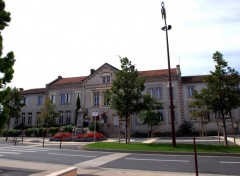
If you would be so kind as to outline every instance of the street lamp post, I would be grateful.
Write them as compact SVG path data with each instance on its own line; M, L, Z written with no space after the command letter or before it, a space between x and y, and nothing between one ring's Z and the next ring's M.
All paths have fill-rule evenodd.
M168 30L172 29L171 28L171 25L167 25L166 20L166 11L164 6L164 2L161 3L162 9L161 8L162 17L163 21L164 19L165 25L166 26L162 27L162 30L166 31L166 36L167 50L168 66L169 82L169 88L170 104L170 113L171 119L172 135L172 143L173 147L176 147L176 142L175 125L174 114L173 97L172 87L171 74L170 57L169 51L168 34Z

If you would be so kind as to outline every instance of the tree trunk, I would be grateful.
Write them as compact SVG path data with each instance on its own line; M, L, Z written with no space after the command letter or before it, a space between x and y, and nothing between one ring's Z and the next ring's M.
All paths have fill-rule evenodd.
M10 126L10 117L8 120L7 126L6 139L6 143L8 140L8 134Z
M226 125L224 113L222 110L221 112L223 124L223 128L224 142L225 146L228 146L227 135L226 129Z
M153 138L153 128L151 124L151 138Z
M131 120L129 116L128 121L128 144L130 144L130 140L131 132Z
M125 118L125 142L127 145L128 141L128 121L126 117Z

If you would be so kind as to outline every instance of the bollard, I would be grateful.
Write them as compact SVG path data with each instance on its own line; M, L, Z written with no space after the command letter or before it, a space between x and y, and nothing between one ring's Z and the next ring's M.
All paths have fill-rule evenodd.
M17 138L15 138L14 144L17 145Z

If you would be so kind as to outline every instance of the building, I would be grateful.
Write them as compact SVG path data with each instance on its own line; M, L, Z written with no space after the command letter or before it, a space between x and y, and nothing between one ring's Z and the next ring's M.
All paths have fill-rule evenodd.
M115 111L109 108L107 101L104 100L104 92L112 86L112 82L118 69L106 63L96 70L92 69L90 71L90 75L79 77L63 78L59 75L58 78L47 84L45 88L33 89L23 91L26 106L22 107L21 119L13 119L11 125L13 127L22 123L29 126L33 126L38 124L37 117L41 112L40 108L44 101L44 98L48 96L56 106L56 111L60 113L57 119L57 123L61 125L74 123L76 104L78 95L80 99L81 109L79 113L81 113L83 109L86 110L89 121L93 121L92 112L98 112L98 119L100 123L101 130L108 136L117 136L119 129L124 131L124 122L120 121L118 116ZM175 121L176 130L185 121L191 121L194 125L194 127L198 132L199 128L199 124L197 120L190 115L193 110L190 106L190 102L193 101L191 97L194 89L200 90L205 86L202 80L204 76L192 76L182 77L180 67L178 64L176 67L171 69L173 93L173 97ZM159 70L139 71L139 76L142 76L146 78L145 85L145 91L142 93L148 93L153 97L162 102L163 106L161 110L163 114L163 120L159 126L155 128L155 132L171 132L171 125L169 103L169 94L168 69ZM131 133L145 133L149 131L149 128L140 121L136 115L132 115L131 122ZM208 121L207 130L216 130L217 128L215 116L211 115L206 120ZM238 127L240 119L240 109L238 109L233 111L234 127Z

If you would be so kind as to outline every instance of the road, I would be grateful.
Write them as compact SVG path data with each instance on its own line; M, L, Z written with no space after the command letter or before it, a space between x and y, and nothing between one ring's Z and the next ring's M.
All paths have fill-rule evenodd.
M73 150L67 149L63 149L53 148L45 147L45 148L27 145L28 146L20 145L16 146L12 144L0 143L0 159L12 160L17 161L26 161L34 163L38 163L57 164L64 165L75 166L79 168L97 168L120 169L126 169L144 171L160 171L169 172L190 173L194 174L195 170L194 163L194 157L191 155L180 155L158 154L124 153L103 152L95 151ZM224 156L198 156L198 166L199 174L210 174L233 175L239 175L240 171L240 157ZM37 167L32 169L38 169Z

